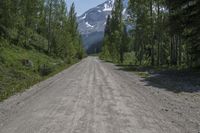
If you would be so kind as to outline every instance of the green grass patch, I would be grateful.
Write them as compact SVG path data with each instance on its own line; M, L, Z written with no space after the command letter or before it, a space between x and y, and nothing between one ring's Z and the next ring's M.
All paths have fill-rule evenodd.
M41 81L46 79L63 70L70 66L70 65L75 63L75 60L73 63L69 64L66 63L62 60L58 58L54 58L46 55L35 50L29 50L25 49L15 46L8 46L6 47L0 47L0 101L2 101L15 94L19 92L22 92L27 89L31 86Z
M143 78L147 78L151 75L147 72L135 72L137 75Z

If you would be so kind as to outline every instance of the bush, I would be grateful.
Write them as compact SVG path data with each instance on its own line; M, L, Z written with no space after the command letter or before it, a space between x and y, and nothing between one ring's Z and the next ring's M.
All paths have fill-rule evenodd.
M21 61L23 66L29 67L33 67L33 62L31 60L27 59L22 59Z
M2 49L0 44L0 66L5 63L5 59L2 53ZM1 45L1 41L0 43Z
M49 65L44 64L39 66L39 70L38 70L41 76L46 76L53 72L53 68L48 66Z
M0 38L0 47L9 46L9 42L5 39L1 37Z
M9 41L11 41L11 43L16 44L14 45L18 44L19 40L19 32L18 34L19 30L15 28L7 30L9 31L8 36Z
M5 58L3 58L3 57L0 53L0 66L5 63Z
M16 45L20 46L27 49L35 49L42 52L47 51L47 48L48 44L47 39L42 36L38 34L34 31L31 29L27 28L23 28L23 30L19 30L14 28L15 29L11 29L10 28L8 37L11 42L12 43Z
M0 24L0 36L6 37L8 33L8 31L6 27Z
M47 39L40 35L36 33L32 34L32 35L29 42L31 46L32 46L36 49L42 52L49 50L48 49L48 43Z

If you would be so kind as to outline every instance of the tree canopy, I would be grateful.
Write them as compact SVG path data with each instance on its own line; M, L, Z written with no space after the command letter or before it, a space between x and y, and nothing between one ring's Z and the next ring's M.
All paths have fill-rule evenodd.
M27 49L33 49L33 48L46 53L49 55L59 57L64 59L70 62L70 61L74 59L83 57L84 51L82 45L81 37L78 31L78 26L76 18L76 14L74 4L72 4L70 10L68 12L65 0L0 0L0 37L6 39L11 43L15 45L20 46Z
M107 23L105 31L105 36L102 50L101 57L107 60L111 60L115 62L123 62L123 57L126 52L134 52L135 64L156 66L160 66L195 67L200 66L200 23L200 2L197 0L132 0L129 1L129 6L127 10L128 14L128 20L124 20L122 16L122 0L116 0L112 15L108 17ZM129 23L133 28L128 30L128 33L126 29L125 21L129 21Z

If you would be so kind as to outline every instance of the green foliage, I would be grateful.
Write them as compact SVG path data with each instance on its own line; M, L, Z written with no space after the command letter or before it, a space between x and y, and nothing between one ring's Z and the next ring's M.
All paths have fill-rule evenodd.
M172 32L174 31L173 29L175 25L176 26L175 30L177 30L174 32L180 35L186 43L188 49L187 51L190 57L189 61L187 62L190 62L190 65L195 66L199 66L200 64L200 37L199 39L200 33L200 20L200 9L199 11L200 1L198 0L190 0L186 1L182 0L177 0L171 1L173 0L168 0L168 7L170 11L171 14L170 15L171 24L170 28ZM177 20L174 22L172 21ZM173 23L174 26L172 26Z
M35 33L33 34L32 35L30 39L29 46L30 44L32 48L33 46L33 49L35 49L41 52L46 52L48 48L47 41L45 37L38 35L40 34Z
M64 65L63 61L61 59L57 58L53 58L46 55L35 50L28 50L21 48L17 46L8 46L0 49L0 97L0 101L5 98L12 95L17 92L22 91L27 88L39 81L40 81L59 69ZM23 60L29 60L32 62L32 66L27 66L23 64ZM40 67L44 65L47 66L43 72L42 73Z
M132 65L136 63L136 59L137 60L134 52L126 52L124 56L124 60L123 64L126 65Z
M125 56L128 51L128 55L131 51L134 55L131 62L138 65L145 65L160 67L175 67L179 68L192 67L196 67L200 66L200 42L199 38L200 34L200 9L200 2L197 0L187 0L189 1L181 0L130 0L128 10L129 15L128 19L129 23L134 27L128 34L122 18L122 9L121 0L117 0L115 3L115 7L112 12L112 17L108 16L105 31L105 35L102 50L100 57L103 59L123 64L127 64L127 59Z
M126 28L122 20L122 13L123 7L122 2L121 0L117 0L116 2L115 0L114 8L112 12L112 17L108 16L105 31L105 36L104 38L102 51L100 55L101 58L106 60L110 60L114 62L119 62L123 63L124 61L124 55L126 51L127 53L128 47L128 36Z
M100 57L101 59L105 59L105 60L109 61L111 56L110 53L108 45L109 47L109 42L108 37L107 35L104 39L104 43L102 49L102 53L101 51Z
M129 3L129 11L130 15L129 20L135 28L133 29L131 33L133 37L132 40L132 49L135 53L136 58L140 65L165 66L176 66L178 67L185 66L189 67L199 65L199 33L199 8L197 8L200 2L196 0L195 1L175 0L148 0L150 1L131 0Z
M70 11L67 12L65 0L0 0L0 100L4 99L13 94L28 88L28 87L50 75L55 72L58 72L60 68L64 68L67 65L71 64L84 57L85 53L82 44L81 38L78 29L74 3L71 7Z
M150 76L151 75L147 72L136 72L136 74L143 78L146 78Z
M42 64L44 65L40 65L38 70L41 76L46 76L53 72L53 68L50 68L52 67L45 65L47 64Z
M14 1L8 0L1 0L0 17L0 30L1 28L0 36L6 39L11 43L24 48L29 49L35 49L41 52L47 52L51 55L65 59L73 60L77 58L82 58L84 53L83 46L82 48L82 43L78 30L78 26L76 20L76 16L75 7L73 3L71 7L69 13L67 13L66 4L66 0L19 0L21 1L13 0Z

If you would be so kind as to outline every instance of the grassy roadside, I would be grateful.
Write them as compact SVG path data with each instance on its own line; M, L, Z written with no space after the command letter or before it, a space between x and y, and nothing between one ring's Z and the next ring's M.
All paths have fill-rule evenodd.
M39 52L35 50L26 50L22 48L15 46L10 47L8 46L9 47L0 48L0 102L15 94L19 92L22 92L29 88L33 85L50 77L56 74L74 64L79 61L77 61L72 62L69 64L65 63L63 60L56 58L51 57Z

